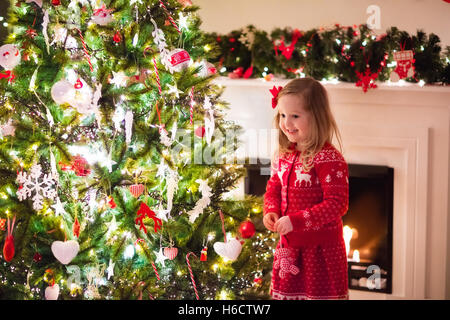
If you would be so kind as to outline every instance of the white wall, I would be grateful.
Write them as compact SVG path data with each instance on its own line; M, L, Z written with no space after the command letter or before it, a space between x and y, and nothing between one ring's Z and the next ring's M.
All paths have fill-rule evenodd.
M384 33L389 27L395 26L414 35L417 29L421 29L428 34L435 33L440 37L443 47L450 44L450 3L440 0L296 0L193 0L194 4L200 7L199 14L203 22L202 27L203 31L225 33L252 24L258 28L269 32L277 27L283 28L289 26L302 30L306 30L317 27L330 27L337 23L345 26L366 23L369 16L366 12L368 5L376 5L380 7L381 26L380 30L374 30L376 34Z

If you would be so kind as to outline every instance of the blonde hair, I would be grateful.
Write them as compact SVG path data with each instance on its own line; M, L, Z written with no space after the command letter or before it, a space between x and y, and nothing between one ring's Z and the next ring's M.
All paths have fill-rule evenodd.
M293 94L303 98L305 110L310 113L311 117L310 130L308 137L302 142L301 149L302 150L300 158L304 169L307 173L313 166L313 161L314 157L322 148L326 142L332 143L333 137L336 137L339 144L340 153L342 149L341 137L335 120L330 108L329 103L328 95L326 90L320 82L312 78L299 78L289 82L278 94L277 101L283 96ZM278 112L274 119L275 126L279 131L279 143L278 150L280 154L293 152L290 148L291 143L279 127L280 114Z

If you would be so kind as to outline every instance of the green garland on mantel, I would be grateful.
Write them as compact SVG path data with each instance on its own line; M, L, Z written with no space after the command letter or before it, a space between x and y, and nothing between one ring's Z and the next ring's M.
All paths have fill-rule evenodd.
M214 33L207 33L211 43L216 43L219 50L218 56L212 61L218 68L220 74L236 78L258 78L275 76L285 78L292 78L309 76L319 80L337 80L347 82L355 82L365 90L375 86L375 81L388 81L397 65L394 54L403 50L413 55L412 66L409 76L403 79L409 82L425 84L446 85L450 83L450 45L443 49L438 36L432 33L428 35L419 29L414 36L393 26L385 34L377 35L366 25L342 26L338 24L331 28L317 28L305 31L289 28L275 29L269 34L250 25L225 35Z

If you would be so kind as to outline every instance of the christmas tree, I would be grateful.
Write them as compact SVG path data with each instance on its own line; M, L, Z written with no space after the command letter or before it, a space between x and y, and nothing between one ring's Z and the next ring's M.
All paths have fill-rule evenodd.
M197 8L190 1L124 0L17 0L12 3L8 13L10 32L0 51L1 78L0 83L0 179L0 242L3 248L0 265L0 299L213 299L266 298L270 280L271 256L275 238L265 234L261 221L261 199L247 196L238 201L229 194L245 174L245 167L234 160L241 132L239 126L225 119L227 104L219 98L223 89L213 83L216 68L209 63L216 55L215 44L208 41L199 28L201 21L195 14Z

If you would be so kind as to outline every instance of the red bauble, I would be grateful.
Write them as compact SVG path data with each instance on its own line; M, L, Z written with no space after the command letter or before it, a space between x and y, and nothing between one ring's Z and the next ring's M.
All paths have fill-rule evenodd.
M114 42L118 43L121 42L121 36L119 31L117 31L114 36L113 38Z
M205 127L203 126L199 126L201 127L197 127L195 130L195 135L200 138L202 138L204 136L205 132Z
M57 6L61 4L60 0L53 0L51 1L52 5Z
M74 88L78 90L82 88L83 86L83 84L80 79L77 79L75 84L74 87Z
M247 239L253 237L253 236L255 233L255 228L254 224L250 221L245 221L240 225L239 232L240 233L242 238Z
M36 252L33 257L33 261L36 263L40 262L42 260L42 256L37 252Z

